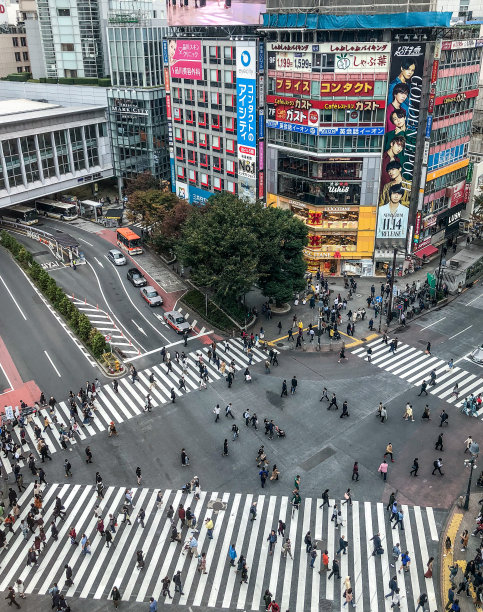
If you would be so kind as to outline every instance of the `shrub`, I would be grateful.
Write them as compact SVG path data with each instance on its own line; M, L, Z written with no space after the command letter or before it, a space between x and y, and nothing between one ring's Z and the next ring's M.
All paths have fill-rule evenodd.
M84 342L88 341L92 327L90 322L87 316L83 313L79 316L78 325L79 335Z
M107 351L107 347L104 336L103 334L96 330L92 336L90 342L90 346L92 351L94 355L98 359L102 357L103 353Z

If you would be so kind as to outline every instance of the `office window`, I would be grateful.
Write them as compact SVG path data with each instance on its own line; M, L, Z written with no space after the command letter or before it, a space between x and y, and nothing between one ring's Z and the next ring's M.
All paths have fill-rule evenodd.
M15 59L17 62L21 61L21 56L20 52L15 52Z
M184 149L181 147L176 147L176 159L180 161L184 161Z
M25 66L24 69L25 72L31 72L31 70L30 66Z
M187 159L189 164L196 165L197 163L197 153L194 151L189 150L187 153Z
M218 177L214 177L213 180L213 188L218 191L221 191L223 188L223 183L222 179Z
M216 150L221 150L221 138L218 136L212 136L212 148Z
M199 106L206 107L207 105L207 94L206 90L199 90L197 93L198 98L197 96L198 104Z
M74 169L77 171L86 168L86 162L84 152L82 133L82 129L80 126L76 128L72 128L69 130L74 161Z
M226 163L226 170L227 174L234 175L235 175L235 162L232 160L227 160Z
M223 163L221 158L219 157L213 157L213 170L219 173L222 173L223 171Z
M196 144L196 141L195 134L194 130L187 130L186 135L187 133L187 143L190 144Z
M226 109L230 109L235 108L236 104L236 95L232 94L225 94L224 97L224 101L225 107Z
M23 68L20 66L18 66L17 69L17 73L21 73L23 72Z
M3 150L7 172L8 179L11 187L22 186L23 182L17 139L15 138L9 140L3 141Z
M70 16L70 9L62 8L58 8L57 11L58 16Z
M226 141L226 152L229 153L235 153L235 141L236 140L227 138Z
M197 172L194 170L189 169L188 172L189 182L192 183L196 183L197 179Z
M174 121L178 122L182 122L183 120L183 113L182 109L176 107L173 109L173 113Z
M40 156L44 178L49 178L55 176L55 167L53 153L53 149L51 136L48 132L47 134L38 134L38 143L40 152Z
M234 63L233 62L235 58L235 48L230 46L225 46L224 49L224 56L225 64L232 63Z
M28 52L23 52L23 59L24 61L28 61L29 59L29 57Z
M208 148L209 146L209 137L207 134L203 133L199 133L199 146L204 148Z
M226 186L227 184L226 191L236 194L236 183L232 181L227 181Z
M86 142L87 152L87 163L88 167L94 167L100 165L97 139L95 125L87 125L84 129Z
M61 43L61 51L65 51L69 52L74 51L74 44L72 43Z
M19 46L19 42L17 37L13 37L12 39L12 43L14 47L18 47Z
M234 132L236 129L236 121L234 117L226 117L225 120L225 127L226 131L230 132Z
M210 161L210 156L204 153L200 153L200 166L207 168L209 167Z
M177 165L177 177L181 179L184 179L185 177L185 169L183 166Z
M210 188L210 184L209 175L206 173L200 173L200 181L202 186L209 189Z
M186 123L191 124L193 124L195 121L195 112L192 110L187 110L186 113Z
M198 112L198 125L202 127L206 127L207 123L207 113L205 112Z
M210 46L209 49L209 53L210 61L218 59L220 54L220 48L217 46Z
M181 128L175 127L175 140L179 141L183 141L183 131Z
M55 145L58 161L59 168L59 172L61 175L66 174L72 171L70 165L70 159L68 154L67 139L66 130L60 130L55 132L54 133L54 137Z
M211 118L212 126L211 124L212 129L218 130L222 129L222 120L220 116L221 115L213 114L212 113Z
M193 89L185 89L185 103L188 105L194 105L195 103L195 93Z
M213 82L218 82L219 80L219 71L216 69L210 69L210 81Z
M220 104L220 93L216 92L211 92L210 95L210 99L211 105L216 107L216 106Z
M70 78L76 78L78 75L77 70L73 69L64 69L65 77Z
M224 73L224 83L227 84L234 84L235 82L235 72L232 70L225 70Z

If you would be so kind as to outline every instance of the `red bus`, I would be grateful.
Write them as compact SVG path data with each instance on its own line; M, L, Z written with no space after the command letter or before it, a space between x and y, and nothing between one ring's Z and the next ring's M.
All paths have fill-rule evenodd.
M134 232L128 228L119 228L117 231L117 243L119 247L131 255L135 255L143 253L143 249L141 243L141 238Z

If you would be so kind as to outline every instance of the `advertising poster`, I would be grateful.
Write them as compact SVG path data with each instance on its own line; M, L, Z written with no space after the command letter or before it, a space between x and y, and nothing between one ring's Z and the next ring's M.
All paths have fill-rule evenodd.
M163 58L165 82L166 101L168 125L168 141L170 161L170 166L171 188L172 192L176 192L176 177L174 153L173 131L171 118L172 114L169 73L169 62L168 41L164 39L162 44L163 54Z
M215 26L232 25L259 25L259 13L266 13L266 2L262 0L166 0L166 7L168 26L183 26L198 25Z
M201 41L197 40L178 40L170 39L168 43L168 53L171 78L182 78L196 80L203 80L202 59L202 52Z
M414 166L417 133L420 113L420 105L425 45L420 43L408 43L404 44L393 44L388 91L383 158L382 162L376 238L405 240L407 231Z
M237 82L237 138L238 172L239 176L248 179L256 180L256 132L258 119L257 115L256 80L256 45L242 44L237 46L236 74Z

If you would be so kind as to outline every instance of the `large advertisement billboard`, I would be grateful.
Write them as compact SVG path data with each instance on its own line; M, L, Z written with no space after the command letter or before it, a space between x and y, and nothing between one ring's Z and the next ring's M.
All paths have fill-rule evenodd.
M170 39L168 43L168 51L170 71L171 78L180 78L196 80L203 80L202 59L202 48L200 40L180 40Z
M237 142L238 172L239 176L250 180L250 194L249 199L254 201L256 197L255 189L256 177L256 142L257 116L256 81L256 42L252 43L242 43L237 45L236 73L237 101ZM251 186L253 180L253 191Z
M235 25L259 25L259 14L266 12L266 0L166 0L167 21L169 26L182 26L199 25L212 26Z
M391 66L389 76L384 146L381 171L381 176L376 237L382 239L397 240L406 238L409 215L411 193L415 159L416 143L420 111L421 91L423 72L425 45L418 43L407 43L403 44L393 44Z

